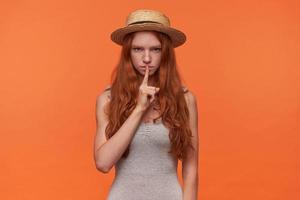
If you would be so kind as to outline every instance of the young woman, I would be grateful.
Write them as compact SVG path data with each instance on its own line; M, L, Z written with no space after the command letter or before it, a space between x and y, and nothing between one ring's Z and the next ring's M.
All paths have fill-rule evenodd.
M96 107L97 132L95 137L94 156L96 166L99 171L107 174L115 165L115 177L108 195L107 200L198 200L198 126L197 101L193 93L183 86L177 69L174 48L183 44L187 38L184 33L171 27L168 17L159 11L142 9L134 11L127 16L126 26L115 30L111 35L111 40L122 46L120 61L114 71L112 78L112 84L105 89L97 98ZM178 182L177 169L178 160L182 160L182 168L183 186Z

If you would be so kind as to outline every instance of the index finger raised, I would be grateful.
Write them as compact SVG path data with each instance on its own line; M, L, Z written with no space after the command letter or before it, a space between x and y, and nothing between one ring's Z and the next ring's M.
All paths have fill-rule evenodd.
M144 74L143 84L145 85L149 84L148 83L149 69L148 66L146 66L145 75Z

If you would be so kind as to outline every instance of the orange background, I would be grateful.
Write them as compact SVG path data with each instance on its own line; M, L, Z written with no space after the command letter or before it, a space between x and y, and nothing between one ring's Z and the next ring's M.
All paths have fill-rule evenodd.
M186 44L176 50L179 69L185 84L198 98L200 147L199 165L199 199L204 200L292 200L300 199L299 187L300 121L300 69L300 3L296 0L262 0L235 1L231 0L189 1L97 1L93 0L79 1L30 0L1 2L0 9L0 130L1 134L0 147L1 171L0 199L13 200L53 199L72 200L87 199L92 200L105 199L114 175L114 169L108 174L102 174L96 170L93 159L93 141L96 128L95 119L95 107L96 97L109 82L111 72L119 57L120 47L109 40L110 33L116 28L124 25L125 18L130 11L140 8L158 9L170 17L172 25L184 31L188 38Z

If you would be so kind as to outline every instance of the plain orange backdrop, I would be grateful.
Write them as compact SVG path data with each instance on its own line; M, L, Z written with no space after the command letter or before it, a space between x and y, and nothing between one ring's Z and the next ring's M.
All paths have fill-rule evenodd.
M171 18L171 25L187 33L187 42L176 50L180 73L185 84L197 97L199 117L199 200L295 200L300 199L299 187L300 121L300 2L296 0L250 0L246 1L230 0L190 1L137 1L55 0L25 0L23 1L1 1L0 6L0 151L1 166L0 179L0 199L11 200L59 199L64 200L96 200L105 199L114 175L114 169L108 174L101 174L95 167L93 157L93 141L96 129L95 116L96 97L110 81L110 75L119 57L120 47L110 41L110 33L115 29L124 25L126 16L129 12L139 8L158 9ZM177 172L181 174L181 164Z

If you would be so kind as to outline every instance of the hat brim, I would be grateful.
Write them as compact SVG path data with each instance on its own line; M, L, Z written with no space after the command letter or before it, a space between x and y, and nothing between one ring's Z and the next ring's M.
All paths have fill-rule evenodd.
M137 24L117 29L113 32L111 34L111 40L116 43L120 45L122 45L124 36L127 34L134 32L141 31L156 31L161 32L166 34L170 37L172 41L173 47L177 47L185 43L186 39L186 35L182 32L174 28L168 27L158 24L149 23L146 23L142 24Z

